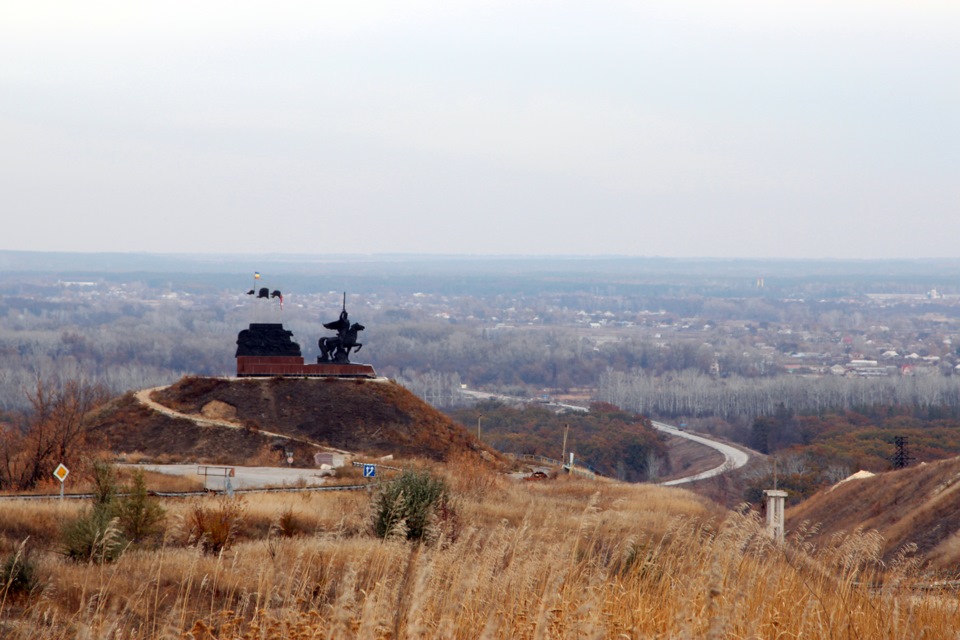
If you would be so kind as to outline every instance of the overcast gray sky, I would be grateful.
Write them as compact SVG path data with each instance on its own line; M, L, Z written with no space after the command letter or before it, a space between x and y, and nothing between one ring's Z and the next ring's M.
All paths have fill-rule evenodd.
M0 7L0 249L67 251L533 254L604 254L741 257L960 257L960 3L924 1L710 0L555 2L509 1L330 2L7 0Z

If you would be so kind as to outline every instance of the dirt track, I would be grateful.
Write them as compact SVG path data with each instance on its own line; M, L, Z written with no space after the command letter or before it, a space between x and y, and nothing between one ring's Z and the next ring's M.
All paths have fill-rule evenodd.
M167 416L171 418L188 420L201 427L216 427L240 430L246 430L243 425L225 420L209 418L192 414L181 413L154 401L151 396L154 392L167 388L163 386L141 390L135 393L136 400L151 410ZM259 429L258 433L264 436L285 439L314 447L318 449L348 455L354 455L350 452L338 449L286 434Z

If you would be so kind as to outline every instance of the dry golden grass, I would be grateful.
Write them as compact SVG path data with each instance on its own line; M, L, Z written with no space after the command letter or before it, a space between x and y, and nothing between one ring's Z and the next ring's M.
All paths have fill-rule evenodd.
M202 491L204 487L202 481L194 477L176 475L142 470L148 490L162 492L175 492ZM90 493L95 489L92 474L88 473L71 473L64 487L67 494L77 494ZM59 483L54 480L41 483L34 489L26 491L0 492L0 495L8 495L12 493L20 495L56 495L60 490ZM132 482L132 475L136 468L131 467L115 466L117 484L120 491Z
M149 471L143 471L148 490L160 492L186 492L203 490L203 482L196 477L176 475ZM132 472L129 468L121 468L118 473L118 480L121 485L130 485Z
M839 531L848 531L858 527L879 531L885 539L882 556L885 561L892 561L903 546L917 544L918 553L946 574L955 573L960 559L960 545L955 535L960 526L960 458L953 458L936 462L878 474L872 477L844 482L787 510L787 529L793 528L804 522L822 523L820 537L829 536Z
M960 630L960 613L953 601L911 588L914 568L908 561L884 568L878 561L882 541L870 533L838 536L815 549L802 536L781 547L771 545L753 514L724 512L686 491L564 478L540 483L515 482L457 467L449 475L461 524L458 538L424 546L370 535L370 496L365 492L247 496L243 498L245 519L235 544L216 556L175 542L178 523L190 507L190 501L167 501L169 536L158 550L129 549L115 565L74 565L50 550L39 557L43 591L28 602L0 605L0 638L154 638L255 639L278 638L616 638L954 638ZM47 520L68 515L67 506L26 504L0 512L4 524L39 514ZM295 520L301 534L288 537L282 534L284 518Z
M31 546L44 548L55 545L60 532L60 524L64 521L75 517L87 505L76 500L31 501L0 501L0 554L7 554L17 547L23 540L29 538Z

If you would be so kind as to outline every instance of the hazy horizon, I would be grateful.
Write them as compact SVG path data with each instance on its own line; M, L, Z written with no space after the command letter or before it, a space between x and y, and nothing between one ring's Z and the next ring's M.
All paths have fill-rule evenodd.
M296 0L273 5L217 0L190 4L39 1L0 8L0 189L7 225L0 249L50 252L251 255L646 257L706 259L866 259L959 258L960 85L952 81L960 54L960 6L944 2L781 1L739 0L719 5L701 0L638 4L606 0L588 7L544 2L366 3L361 6Z

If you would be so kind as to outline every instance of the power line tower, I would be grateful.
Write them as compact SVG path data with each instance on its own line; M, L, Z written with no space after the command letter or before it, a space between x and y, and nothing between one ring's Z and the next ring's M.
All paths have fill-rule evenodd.
M907 438L905 437L899 436L895 438L894 443L896 448L895 452L891 458L891 461L894 469L904 469L914 458L908 455L907 446Z

